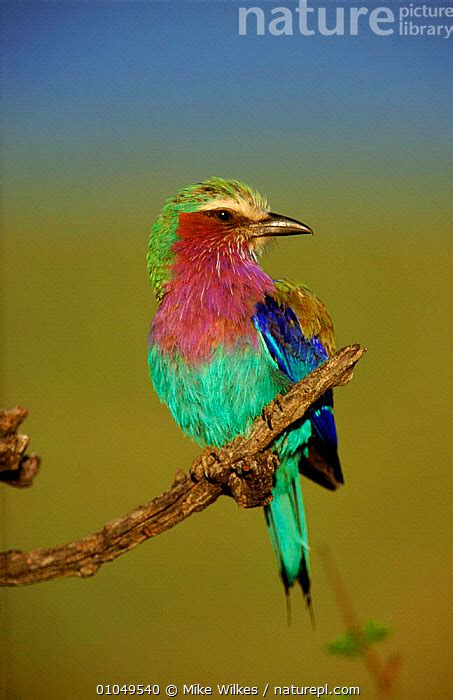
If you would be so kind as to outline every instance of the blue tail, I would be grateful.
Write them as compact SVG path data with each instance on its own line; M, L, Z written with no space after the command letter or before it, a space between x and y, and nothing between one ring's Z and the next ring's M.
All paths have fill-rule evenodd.
M310 577L308 553L308 536L298 468L299 456L287 456L281 463L276 473L276 480L273 492L273 501L265 509L266 520L273 548L275 553L280 574L287 594L292 586L297 582L301 585L308 607L311 603L310 590Z

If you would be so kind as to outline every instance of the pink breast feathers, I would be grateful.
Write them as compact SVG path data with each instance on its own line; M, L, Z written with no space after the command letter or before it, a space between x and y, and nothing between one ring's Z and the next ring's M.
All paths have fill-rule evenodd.
M166 293L152 324L149 340L151 344L158 343L164 352L178 353L188 361L198 363L209 359L214 349L220 345L230 349L247 345L258 347L258 338L251 319L255 304L274 290L274 284L254 260L246 238L225 229L222 223L201 213L180 214L179 220L178 237L172 248L175 258L171 270L171 278L166 287Z

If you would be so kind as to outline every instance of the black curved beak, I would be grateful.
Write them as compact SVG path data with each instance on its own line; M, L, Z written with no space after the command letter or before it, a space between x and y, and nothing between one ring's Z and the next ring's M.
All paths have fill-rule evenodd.
M252 223L250 227L253 237L281 236L285 236L305 234L309 234L313 235L313 230L305 224L297 220L281 215L275 213L269 212L267 216L260 221Z

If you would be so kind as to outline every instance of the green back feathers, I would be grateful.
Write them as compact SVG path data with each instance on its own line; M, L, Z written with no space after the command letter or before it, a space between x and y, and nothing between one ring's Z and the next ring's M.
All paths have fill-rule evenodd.
M331 317L326 307L315 294L304 285L299 283L295 283L285 279L279 279L275 281L276 292L275 295L276 300L292 308L298 319L304 334L307 338L317 337L322 344L329 356L335 351L335 338L333 324Z
M170 268L175 259L170 248L177 238L178 216L179 212L191 213L211 201L230 198L248 201L255 206L266 209L267 203L264 197L247 185L237 180L228 180L217 177L212 177L204 181L184 188L174 196L168 199L152 228L147 253L147 268L157 299L161 300L165 292L165 285L170 279L171 274Z
M164 294L166 282L170 280L170 267L173 261L173 255L171 251L171 247L177 237L178 218L177 213L172 201L168 200L155 223L152 227L148 245L148 249L146 259L148 272L157 300L160 301Z

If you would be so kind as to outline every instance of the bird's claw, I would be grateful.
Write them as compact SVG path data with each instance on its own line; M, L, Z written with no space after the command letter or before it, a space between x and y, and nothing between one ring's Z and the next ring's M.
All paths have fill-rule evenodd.
M266 424L269 430L273 431L272 420L271 422L271 417L267 410L267 407L264 407L261 414L263 420Z
M277 406L281 413L283 413L284 410L279 398L278 394L277 396L274 400L274 404Z
M192 466L190 471L192 479L198 482L204 478L209 481L214 482L219 481L219 459L215 450L211 449L210 451L205 450L197 461Z

